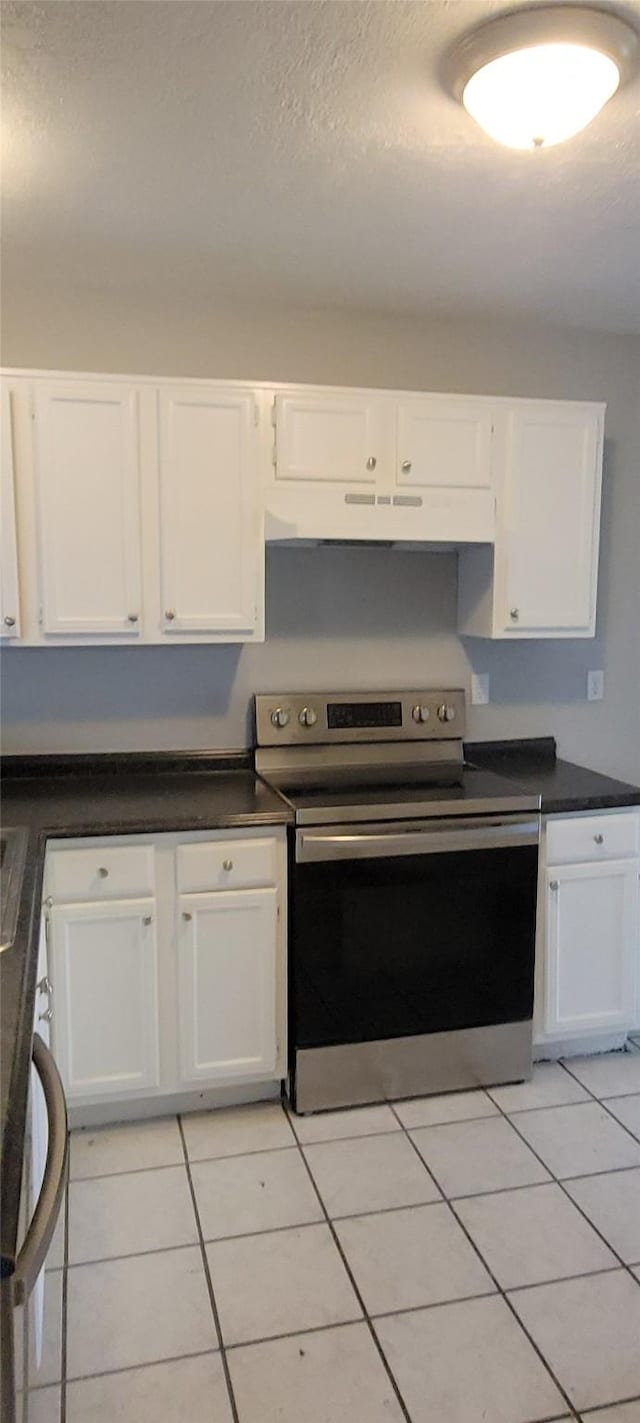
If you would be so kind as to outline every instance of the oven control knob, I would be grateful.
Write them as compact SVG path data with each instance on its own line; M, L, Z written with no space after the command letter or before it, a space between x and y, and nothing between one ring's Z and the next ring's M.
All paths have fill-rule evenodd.
M412 718L417 723L425 723L429 720L430 714L430 710L428 706L423 704L418 704L412 707Z
M290 719L290 714L285 708L277 707L271 714L271 722L274 727L281 728L286 727Z
M456 715L456 711L454 706L450 704L442 704L438 709L437 715L439 720L445 724L454 720Z
M301 709L298 720L302 726L309 728L313 727L317 721L317 712L311 707L306 706Z

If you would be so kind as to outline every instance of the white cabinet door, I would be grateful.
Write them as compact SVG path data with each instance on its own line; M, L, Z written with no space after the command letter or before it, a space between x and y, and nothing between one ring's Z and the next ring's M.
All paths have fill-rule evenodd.
M1 400L0 524L0 637L19 638L21 633L18 570L17 534L15 503L15 481L12 414L10 389L7 380L3 379L0 386Z
M385 461L383 447L386 407L378 398L364 394L327 394L277 395L275 405L276 437L276 479L283 480L375 485Z
M134 639L141 629L141 578L137 391L134 387L113 382L38 381L35 384L36 471L39 526L42 631L62 635L122 635Z
M492 481L492 405L486 401L435 395L399 403L397 433L397 483L403 486L490 489Z
M638 890L639 862L626 860L547 869L545 887L546 942L544 1031L547 1035L561 1038L571 1033L623 1028L633 1024L639 935Z
M253 394L245 390L212 390L206 387L165 387L159 391L159 447L160 469L162 622L165 633L199 632L251 634L258 622L257 603L262 551L262 517L260 509L256 428L257 408Z
M69 1100L110 1095L157 1086L159 1078L157 984L157 956L154 905L153 899L65 905L51 908L52 981L54 988L54 1051Z
M600 497L600 420L594 412L541 404L512 409L507 420L504 527L506 563L503 602L497 614L502 630L516 634L525 630L581 632L595 631L595 620Z
M182 896L179 901L179 976L181 1067L184 1083L268 1076L276 1070L276 961L277 889L271 888L254 891L246 890Z

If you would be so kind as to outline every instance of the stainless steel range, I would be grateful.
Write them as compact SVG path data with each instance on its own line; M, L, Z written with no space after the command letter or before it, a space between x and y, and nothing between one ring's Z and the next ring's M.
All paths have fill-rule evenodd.
M539 798L522 793L508 780L464 763L465 697L460 689L375 693L284 694L256 696L257 771L288 800L295 814L290 857L289 1021L290 1093L295 1110L301 1112L524 1079L531 1070Z

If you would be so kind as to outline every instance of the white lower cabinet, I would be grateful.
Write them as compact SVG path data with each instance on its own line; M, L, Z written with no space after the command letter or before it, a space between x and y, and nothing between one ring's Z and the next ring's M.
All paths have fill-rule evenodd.
M563 866L546 872L547 965L545 1003L545 1031L560 1038L568 1033L627 1028L633 1025L638 944L638 862L612 861L596 865Z
M180 898L178 944L180 1019L180 1054L181 1072L184 1084L266 1076L276 1070L276 961L278 896L276 888L184 895Z
M45 919L49 940L49 973L53 986L53 1048L71 1108L105 1110L113 1102L113 1114L136 1115L135 1102L171 1100L210 1089L276 1081L286 1073L286 830L274 828L243 831L203 832L79 840L52 845L45 868ZM137 886L137 897L122 895L123 885Z
M158 1011L157 1006L157 949L154 899L59 905L50 908L52 968L55 1002L55 1031L54 1052L70 1102L80 1097L114 1094L157 1087L159 1079Z
M637 989L640 970L640 861L637 857L638 811L622 811L550 820L544 828L538 910L537 1043L567 1043L598 1039L607 1034L625 1034L637 1020ZM551 857L563 858L564 849L572 844L581 847L584 858L575 863L550 863ZM607 843L628 846L628 855L607 858Z

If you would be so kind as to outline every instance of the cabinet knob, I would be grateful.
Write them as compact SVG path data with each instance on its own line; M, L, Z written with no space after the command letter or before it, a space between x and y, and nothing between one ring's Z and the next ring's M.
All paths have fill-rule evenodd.
M187 911L183 911L182 915L183 921L190 922L192 919L192 914Z
M10 615L6 615L4 618L4 622L6 626L11 627L15 626L16 620L14 616Z
M404 460L401 465L401 469L403 473L407 473L411 471L412 466L412 462L409 460Z
M550 880L550 889L554 892L558 890L559 886L559 882L556 880Z
M39 1021L44 1021L50 1023L52 1019L53 1015L53 1010L50 1005L48 1008L38 1015Z
M175 609L169 609L165 611L165 620L170 622L175 620L176 614Z
M596 833L593 838L596 844L601 845L604 843L604 835L601 833Z
M139 618L139 613L130 613L128 616L128 621L133 624L137 623Z
M53 996L53 985L46 974L37 984L37 991L51 997Z
M512 621L517 621L519 617L519 608L512 608L510 611L510 617Z
M228 872L233 869L233 861L230 859L225 859L223 862L223 869Z
M377 460L375 456L370 456L366 462L366 466L367 470L371 471L375 470L377 464Z
M152 915L145 915L142 921L145 926L151 925L153 921Z
M109 874L108 868L101 866L98 870L99 877L103 878L107 878Z

